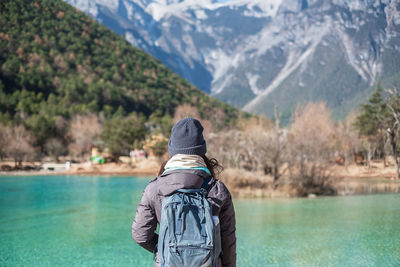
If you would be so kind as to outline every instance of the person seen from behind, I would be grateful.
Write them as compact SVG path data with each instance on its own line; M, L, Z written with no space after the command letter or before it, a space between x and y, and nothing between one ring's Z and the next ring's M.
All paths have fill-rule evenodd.
M168 145L170 159L162 164L158 176L149 182L145 189L141 200L137 208L135 218L132 225L132 236L135 242L147 250L155 254L155 266L183 266L187 267L204 266L216 267L221 266L227 267L236 266L236 237L235 214L231 194L224 184L216 177L222 168L216 159L210 159L206 156L207 148L203 135L203 127L197 119L191 118L184 118L174 125ZM155 232L159 223L159 234Z

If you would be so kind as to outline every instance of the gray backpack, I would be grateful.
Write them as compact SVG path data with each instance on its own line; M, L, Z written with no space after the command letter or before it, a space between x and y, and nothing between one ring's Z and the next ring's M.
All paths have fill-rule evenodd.
M217 217L212 215L212 210L209 202L206 197L207 192L206 187L211 178L207 178L200 189L180 189L176 192L163 198L159 234L158 247L157 247L160 266L163 267L171 266L176 267L180 266L185 267L213 267L217 266L218 259L221 252L220 225Z

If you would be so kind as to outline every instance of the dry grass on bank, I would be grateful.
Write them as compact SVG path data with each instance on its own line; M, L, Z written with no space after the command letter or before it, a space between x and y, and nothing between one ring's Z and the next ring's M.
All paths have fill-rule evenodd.
M397 179L396 174L395 166L389 158L386 163L386 167L384 167L383 160L373 160L370 166L371 167L354 164L351 164L347 166L343 166L335 165L332 170L333 170L332 175L338 178L345 179L386 179L395 180Z
M160 164L157 160L143 160L136 163L129 164L125 163L115 163L97 164L93 164L89 162L77 164L72 164L70 170L66 173L76 175L81 174L90 175L88 174L113 175L147 175L152 177L157 175Z
M282 181L274 191L273 186L273 177L262 173L249 172L244 170L234 169L226 169L220 176L220 180L224 182L234 197L293 197L298 195L298 191L285 181Z

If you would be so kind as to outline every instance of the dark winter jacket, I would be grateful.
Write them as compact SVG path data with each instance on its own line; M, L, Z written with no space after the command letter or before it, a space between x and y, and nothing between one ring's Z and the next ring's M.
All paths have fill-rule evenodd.
M200 188L205 178L209 175L201 170L188 170L174 170L160 176L152 180L145 189L141 200L138 206L132 228L132 236L136 243L153 253L158 241L158 235L155 233L157 225L160 221L161 217L161 206L163 197L172 193L178 189L185 188ZM213 178L209 183L209 188L207 197L212 205L213 216L219 216L221 231L222 252L219 266L236 266L236 257L235 214L232 199L230 193L224 184L220 181Z

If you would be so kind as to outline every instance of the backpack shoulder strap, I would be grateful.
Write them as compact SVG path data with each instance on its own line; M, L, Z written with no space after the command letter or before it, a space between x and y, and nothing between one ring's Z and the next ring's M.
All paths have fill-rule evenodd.
M205 178L201 187L201 188L206 190L207 192L208 190L208 183L211 181L212 177L210 176L206 178Z

